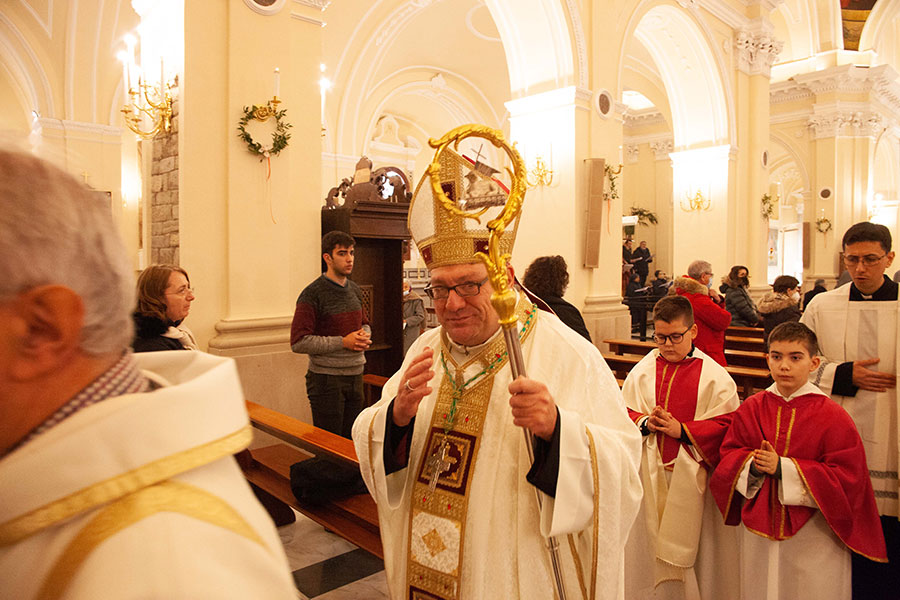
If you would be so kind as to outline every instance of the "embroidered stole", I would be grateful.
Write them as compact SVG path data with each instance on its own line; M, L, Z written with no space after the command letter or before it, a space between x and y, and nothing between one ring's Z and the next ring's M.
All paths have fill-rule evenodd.
M442 377L424 450L418 461L411 497L407 568L408 600L455 600L459 598L469 492L477 459L481 436L491 399L495 374L505 366L508 360L504 339L501 335L467 363L457 367L454 375L458 389L465 383L465 370L475 364L480 364L487 372L463 391L458 401L453 428L447 434L448 452L444 462L446 468L440 474L433 492L429 489L434 463L428 459L438 451L444 438L444 426L453 403L454 387L446 373ZM523 342L533 329L537 311L522 293L516 309L519 322L526 323L520 337ZM442 344L443 353L449 358L449 348L444 337Z

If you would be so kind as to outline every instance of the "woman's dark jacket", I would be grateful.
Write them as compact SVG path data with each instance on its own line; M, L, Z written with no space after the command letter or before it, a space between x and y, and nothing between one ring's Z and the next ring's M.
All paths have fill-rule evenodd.
M135 336L132 343L133 352L144 352L174 350L184 350L185 348L178 339L162 336L173 324L169 322L165 322L157 318L134 312L133 317L135 328Z

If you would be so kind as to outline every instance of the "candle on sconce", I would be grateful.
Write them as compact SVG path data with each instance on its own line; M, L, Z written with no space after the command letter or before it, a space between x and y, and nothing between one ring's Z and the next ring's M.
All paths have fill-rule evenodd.
M274 97L278 97L280 93L280 71L277 66L274 70Z
M161 95L165 94L165 85L164 64L164 60L162 56L160 58L160 91Z

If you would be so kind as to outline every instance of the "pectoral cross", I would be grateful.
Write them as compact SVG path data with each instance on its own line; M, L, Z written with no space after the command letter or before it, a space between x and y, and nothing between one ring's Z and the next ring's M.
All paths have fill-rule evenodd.
M429 492L434 492L439 479L442 474L448 471L452 463L448 458L449 444L445 435L439 446L433 454L429 457L427 465L431 473L429 485Z

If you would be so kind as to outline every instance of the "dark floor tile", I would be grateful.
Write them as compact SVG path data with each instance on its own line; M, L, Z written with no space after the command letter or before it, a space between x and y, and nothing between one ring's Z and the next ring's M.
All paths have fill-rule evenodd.
M384 569L383 561L363 549L357 549L294 571L293 576L297 589L307 597L314 598L337 588L369 576Z

